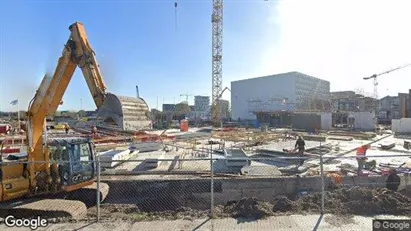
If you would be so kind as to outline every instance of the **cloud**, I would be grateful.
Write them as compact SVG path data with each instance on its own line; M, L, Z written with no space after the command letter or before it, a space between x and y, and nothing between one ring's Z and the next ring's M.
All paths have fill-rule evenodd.
M363 0L359 1L347 0L343 1L317 0L288 0L284 1L277 1L272 6L271 16L267 18L267 38L279 37L279 43L269 45L261 55L261 74L269 74L290 71L298 71L331 81L331 90L344 90L363 89L367 92L372 92L373 86L371 81L362 80L363 77L388 70L407 63L411 63L411 30L408 25L411 20L411 1L403 0L390 1L374 0ZM411 67L379 77L379 95L396 94L400 91L407 93L409 86L402 84L411 74ZM279 32L275 34L275 27L279 27Z

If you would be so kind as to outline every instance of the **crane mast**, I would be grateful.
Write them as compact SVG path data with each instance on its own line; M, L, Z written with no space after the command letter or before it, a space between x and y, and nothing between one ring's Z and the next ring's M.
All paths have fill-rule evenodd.
M223 26L223 0L213 0L213 10L211 19L212 23L212 119L214 126L218 126L218 123L220 119L219 106L219 96L222 90L222 60Z

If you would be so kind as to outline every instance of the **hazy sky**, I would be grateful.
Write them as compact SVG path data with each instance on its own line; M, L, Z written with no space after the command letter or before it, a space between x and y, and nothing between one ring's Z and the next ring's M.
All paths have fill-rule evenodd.
M15 110L16 106L9 105L11 101L18 98L20 102L19 108L27 108L29 100L33 97L44 73L54 71L58 59L69 36L68 26L77 20L84 23L91 45L96 53L108 90L119 95L135 96L135 85L139 85L140 93L152 109L163 104L186 99L179 94L211 95L211 0L178 0L176 26L174 0L98 1L76 1L50 0L36 1L0 0L0 110ZM366 81L361 78L411 62L411 0L379 0L276 0L224 0L223 86L230 86L230 81L253 77L290 71L298 71L331 81L331 90L362 90L371 95L373 88L372 81ZM80 109L82 100L83 109L95 110L94 104L80 69L78 68L63 98L64 104L59 110ZM400 92L407 92L411 85L406 79L411 73L411 67L379 77L379 97ZM228 99L230 93L226 92L223 98Z

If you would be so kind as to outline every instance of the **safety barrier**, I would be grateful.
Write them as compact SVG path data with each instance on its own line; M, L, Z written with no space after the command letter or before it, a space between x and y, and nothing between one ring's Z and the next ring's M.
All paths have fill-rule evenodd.
M71 181L81 181L87 178L87 174L95 172L95 187L99 191L108 185L108 195L95 192L91 194L80 194L75 197L61 198L86 201L86 213L75 218L79 222L114 222L125 219L129 221L180 220L204 221L204 219L220 220L227 218L241 219L241 217L256 219L282 214L336 214L340 216L389 214L394 215L409 215L411 202L410 196L411 188L410 180L411 167L409 154L368 156L361 171L358 171L358 163L355 156L338 156L324 155L304 157L291 156L273 157L263 157L259 155L240 157L203 148L194 152L184 151L178 155L165 152L136 154L141 158L114 160L101 160L70 162L78 171L71 174ZM62 208L67 204L58 198L55 204L48 204L48 209L56 211L49 222L65 221L76 212L64 212ZM17 163L13 160L2 160L3 176L3 192L9 190L10 182L6 177L13 178L12 173L5 172ZM401 183L395 193L386 183L391 169L396 169ZM29 217L26 210L20 216L16 210L14 217L32 218L36 215L42 216L47 213L40 211L31 212ZM3 202L0 214L4 220L12 210L4 205L9 203ZM68 162L60 161L56 162L50 161L51 166L59 165L64 169ZM39 187L46 182L40 172L38 176ZM20 161L19 163L45 165L45 162L29 162ZM78 169L86 169L83 173Z

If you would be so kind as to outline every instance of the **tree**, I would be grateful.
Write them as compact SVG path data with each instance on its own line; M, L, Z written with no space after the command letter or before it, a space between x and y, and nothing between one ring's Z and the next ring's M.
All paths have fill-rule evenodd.
M190 113L191 111L189 105L184 103L178 103L180 104L176 104L175 109L175 113L179 115L186 115Z

